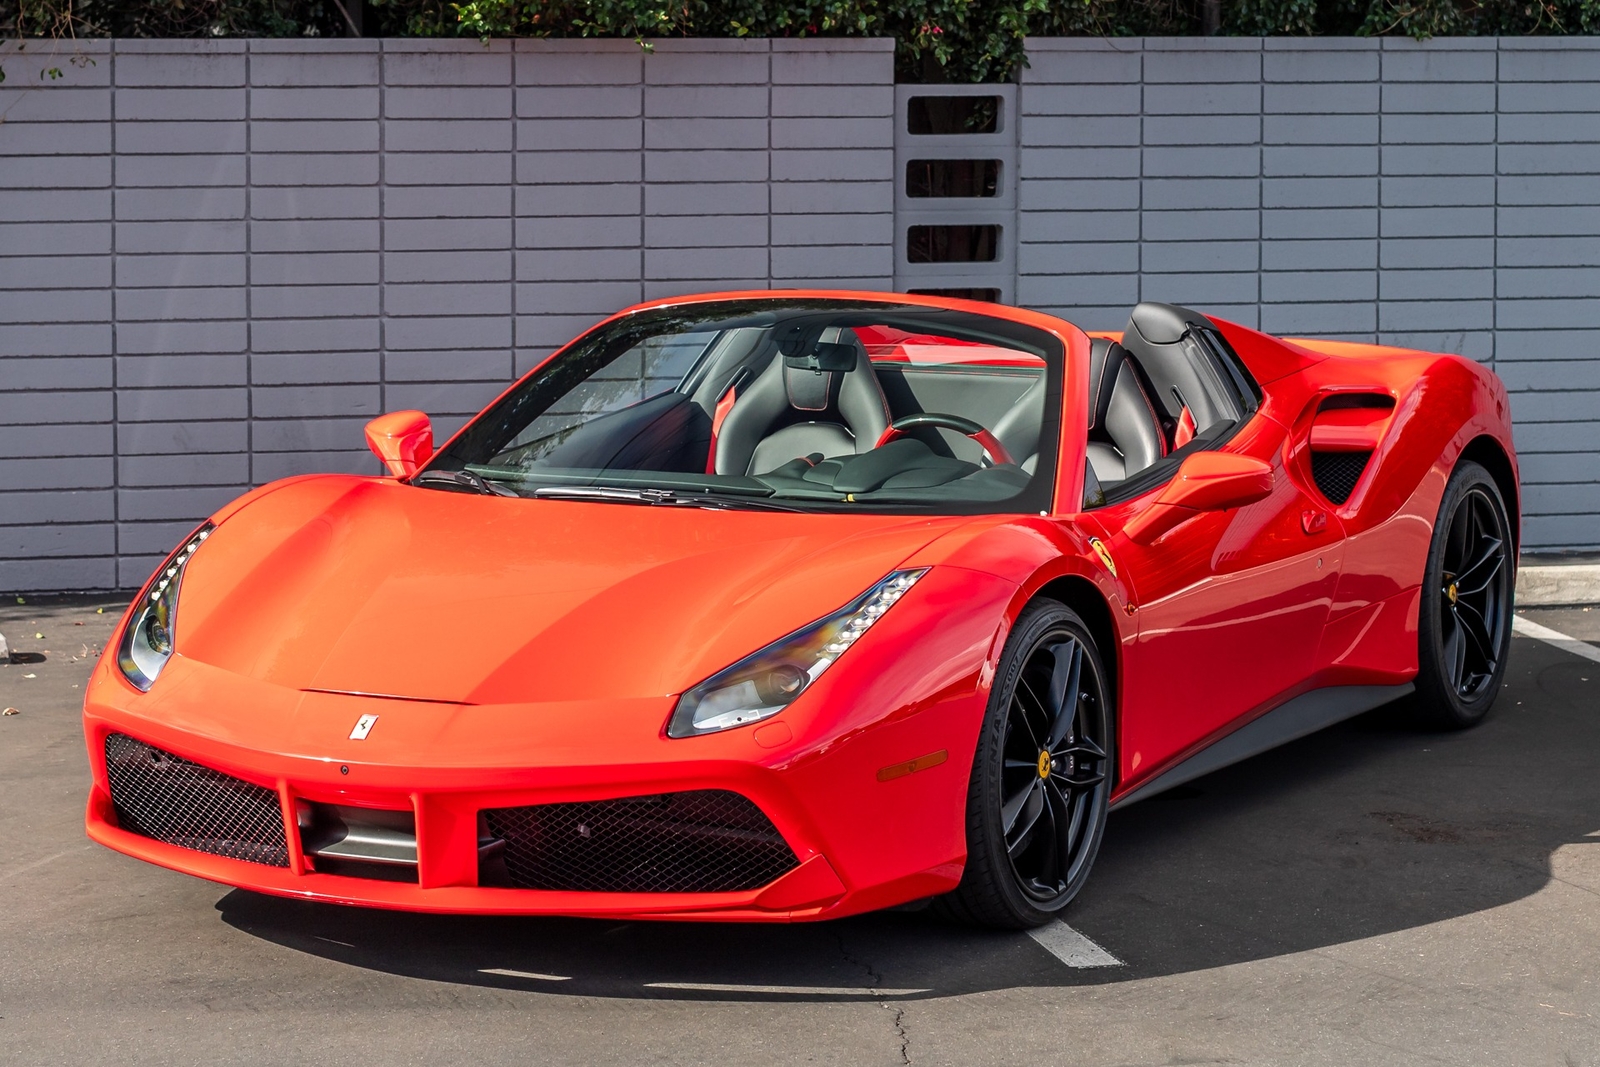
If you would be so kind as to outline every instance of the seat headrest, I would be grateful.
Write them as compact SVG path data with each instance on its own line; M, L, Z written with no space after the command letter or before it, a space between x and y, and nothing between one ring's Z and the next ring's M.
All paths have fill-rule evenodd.
M1089 429L1103 426L1111 401L1111 396L1122 365L1127 359L1127 351L1115 341L1095 337L1091 342L1091 351L1089 377Z

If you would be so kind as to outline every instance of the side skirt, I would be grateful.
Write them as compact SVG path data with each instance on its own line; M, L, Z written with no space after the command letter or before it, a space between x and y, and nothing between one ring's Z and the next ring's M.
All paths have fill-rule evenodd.
M1227 735L1114 802L1111 810L1145 799L1199 777L1292 741L1410 694L1415 685L1408 683L1396 686L1336 686L1313 690L1292 699Z

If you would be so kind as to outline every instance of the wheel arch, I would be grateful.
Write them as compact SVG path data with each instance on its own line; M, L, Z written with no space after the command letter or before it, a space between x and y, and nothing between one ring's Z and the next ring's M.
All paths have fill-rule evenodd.
M1515 560L1521 541L1521 523L1520 490L1516 471L1509 456L1499 441L1489 434L1482 434L1469 441L1457 461L1470 460L1484 467L1494 480L1507 507L1511 521L1513 548L1512 556Z
M1089 578L1079 575L1069 574L1052 579L1035 592L1033 599L1046 598L1057 600L1078 614L1088 628L1097 645L1108 676L1107 681L1111 690L1110 710L1112 718L1111 731L1120 740L1121 711L1120 692L1121 644L1111 606L1100 589ZM1117 760L1112 760L1113 789L1118 776Z

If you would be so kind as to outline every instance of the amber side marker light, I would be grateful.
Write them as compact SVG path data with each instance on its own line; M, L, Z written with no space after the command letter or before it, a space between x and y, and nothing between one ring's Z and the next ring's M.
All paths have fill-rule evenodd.
M946 749L938 751L880 769L876 775L878 781L886 782L945 763L949 757Z

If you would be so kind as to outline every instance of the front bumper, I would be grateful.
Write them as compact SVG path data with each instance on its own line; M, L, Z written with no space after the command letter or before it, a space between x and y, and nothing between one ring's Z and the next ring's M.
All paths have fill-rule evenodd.
M138 859L228 885L287 897L428 912L783 921L837 916L948 891L959 879L964 849L959 808L970 751L941 768L887 784L875 778L875 769L928 747L927 729L961 716L950 700L905 720L816 747L772 741L777 734L748 729L685 742L638 734L638 721L664 722L671 700L652 700L648 716L630 702L550 707L468 706L289 690L257 683L177 657L152 693L137 693L103 660L90 685L85 706L85 733L94 777L85 820L91 839ZM729 892L608 892L515 888L480 884L483 811L617 798L721 789L751 800L792 849L796 865L766 885ZM120 825L107 772L106 738L122 734L275 796L287 846L286 866L232 858L136 832ZM415 827L415 880L403 882L318 870L298 814L309 804L410 813ZM347 737L358 718L374 713L380 718L364 741ZM863 818L864 805L877 805L881 822Z

